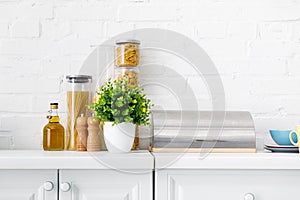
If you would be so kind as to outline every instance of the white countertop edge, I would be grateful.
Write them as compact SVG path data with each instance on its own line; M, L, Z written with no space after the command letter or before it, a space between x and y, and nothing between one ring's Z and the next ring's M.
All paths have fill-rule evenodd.
M172 169L188 169L192 170L201 169L264 169L285 170L283 169L300 170L300 154L294 153L211 153L206 155L197 153L151 153L147 151L137 151L121 154L113 154L106 152L72 152L68 151L56 152L48 152L40 150L14 150L10 151L0 150L0 169L94 169L128 171L152 171L155 165L155 170Z
M197 153L187 153L183 154L175 153L152 153L155 157L155 166L156 170L171 169L255 169L272 169L276 170L287 169L291 169L300 170L300 154L294 153L212 153L205 155Z
M154 166L154 159L152 155L147 151L139 151L127 153L113 154L106 152L72 152L70 151L50 152L35 150L14 150L10 151L0 151L0 169L98 169L121 170L153 170Z

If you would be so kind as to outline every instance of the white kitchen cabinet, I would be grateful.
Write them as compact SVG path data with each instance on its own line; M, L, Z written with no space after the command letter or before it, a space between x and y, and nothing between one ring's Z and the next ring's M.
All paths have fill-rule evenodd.
M164 154L154 153L156 166L155 173L155 199L158 200L253 200L279 200L292 199L296 196L300 186L300 182L297 181L300 176L300 158L299 154L269 154L265 153L247 154L208 154L204 156L196 153L178 154Z
M151 171L147 171L149 172L134 170L135 171L125 170L126 171L118 170L60 170L59 173L60 186L59 193L59 199L68 200L97 200L101 199L110 200L152 200L152 175Z
M300 176L300 154L290 154L244 153L240 154L232 153L205 154L191 153L182 154L164 153L152 153L140 151L124 154L110 154L106 152L98 152L94 154L84 152L53 152L31 151L0 151L0 200L97 200L101 199L110 200L223 200L276 200L295 199L300 187L300 183L296 181Z
M57 200L57 170L9 170L3 169L5 170L0 170L0 200Z
M218 200L222 199L229 200L280 200L287 199L288 196L292 197L296 195L300 187L300 183L296 181L296 177L300 177L300 171L270 170L271 171L265 170L189 170L166 170L158 171L156 175L156 192L157 200Z
M0 151L0 200L98 200L152 200L153 182L152 182L154 163L154 157L147 151L135 151L130 153L118 154L111 154L107 152L74 152L66 151L58 152L36 151Z
M152 193L153 189L152 178L152 171L138 170L76 170L64 170L0 170L0 200L97 200L101 199L110 200L152 200Z

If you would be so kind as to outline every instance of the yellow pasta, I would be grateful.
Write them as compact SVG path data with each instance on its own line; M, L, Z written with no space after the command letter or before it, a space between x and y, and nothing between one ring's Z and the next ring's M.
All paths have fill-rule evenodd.
M68 150L76 150L76 146L77 136L78 135L77 131L75 127L76 123L76 119L81 115L79 114L86 114L89 97L89 92L85 91L69 91L68 90L67 95L68 116L66 135L65 136L65 149Z
M119 74L117 78L118 81L120 81L124 78L126 78L128 81L128 85L130 86L137 85L138 83L138 76L137 72L131 71L125 71L125 73Z
M124 43L124 44L119 45L116 49L115 55L116 53L115 64L117 66L122 66L120 67L129 66L135 66L139 65L140 52L139 48L139 44L128 43Z

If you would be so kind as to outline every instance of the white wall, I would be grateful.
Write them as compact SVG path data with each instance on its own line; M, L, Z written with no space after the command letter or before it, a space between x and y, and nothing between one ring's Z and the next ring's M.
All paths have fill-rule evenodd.
M59 77L64 74L77 72L85 58L97 45L116 34L133 29L155 27L173 30L183 34L198 42L213 60L221 75L226 93L226 105L228 110L249 110L254 116L258 136L262 139L269 128L277 128L292 129L296 124L300 124L300 0L153 0L4 0L0 0L0 129L12 129L16 148L41 148L41 130L46 122L45 117L49 102L60 95ZM193 84L193 76L187 77L187 83ZM198 101L202 102L200 94Z

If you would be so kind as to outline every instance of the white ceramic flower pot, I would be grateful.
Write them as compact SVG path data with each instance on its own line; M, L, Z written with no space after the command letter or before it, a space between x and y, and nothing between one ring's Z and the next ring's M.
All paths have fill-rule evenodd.
M108 151L112 153L120 153L129 152L131 149L133 145L135 134L135 124L131 123L123 123L112 126L113 122L105 122L103 129L105 143Z

